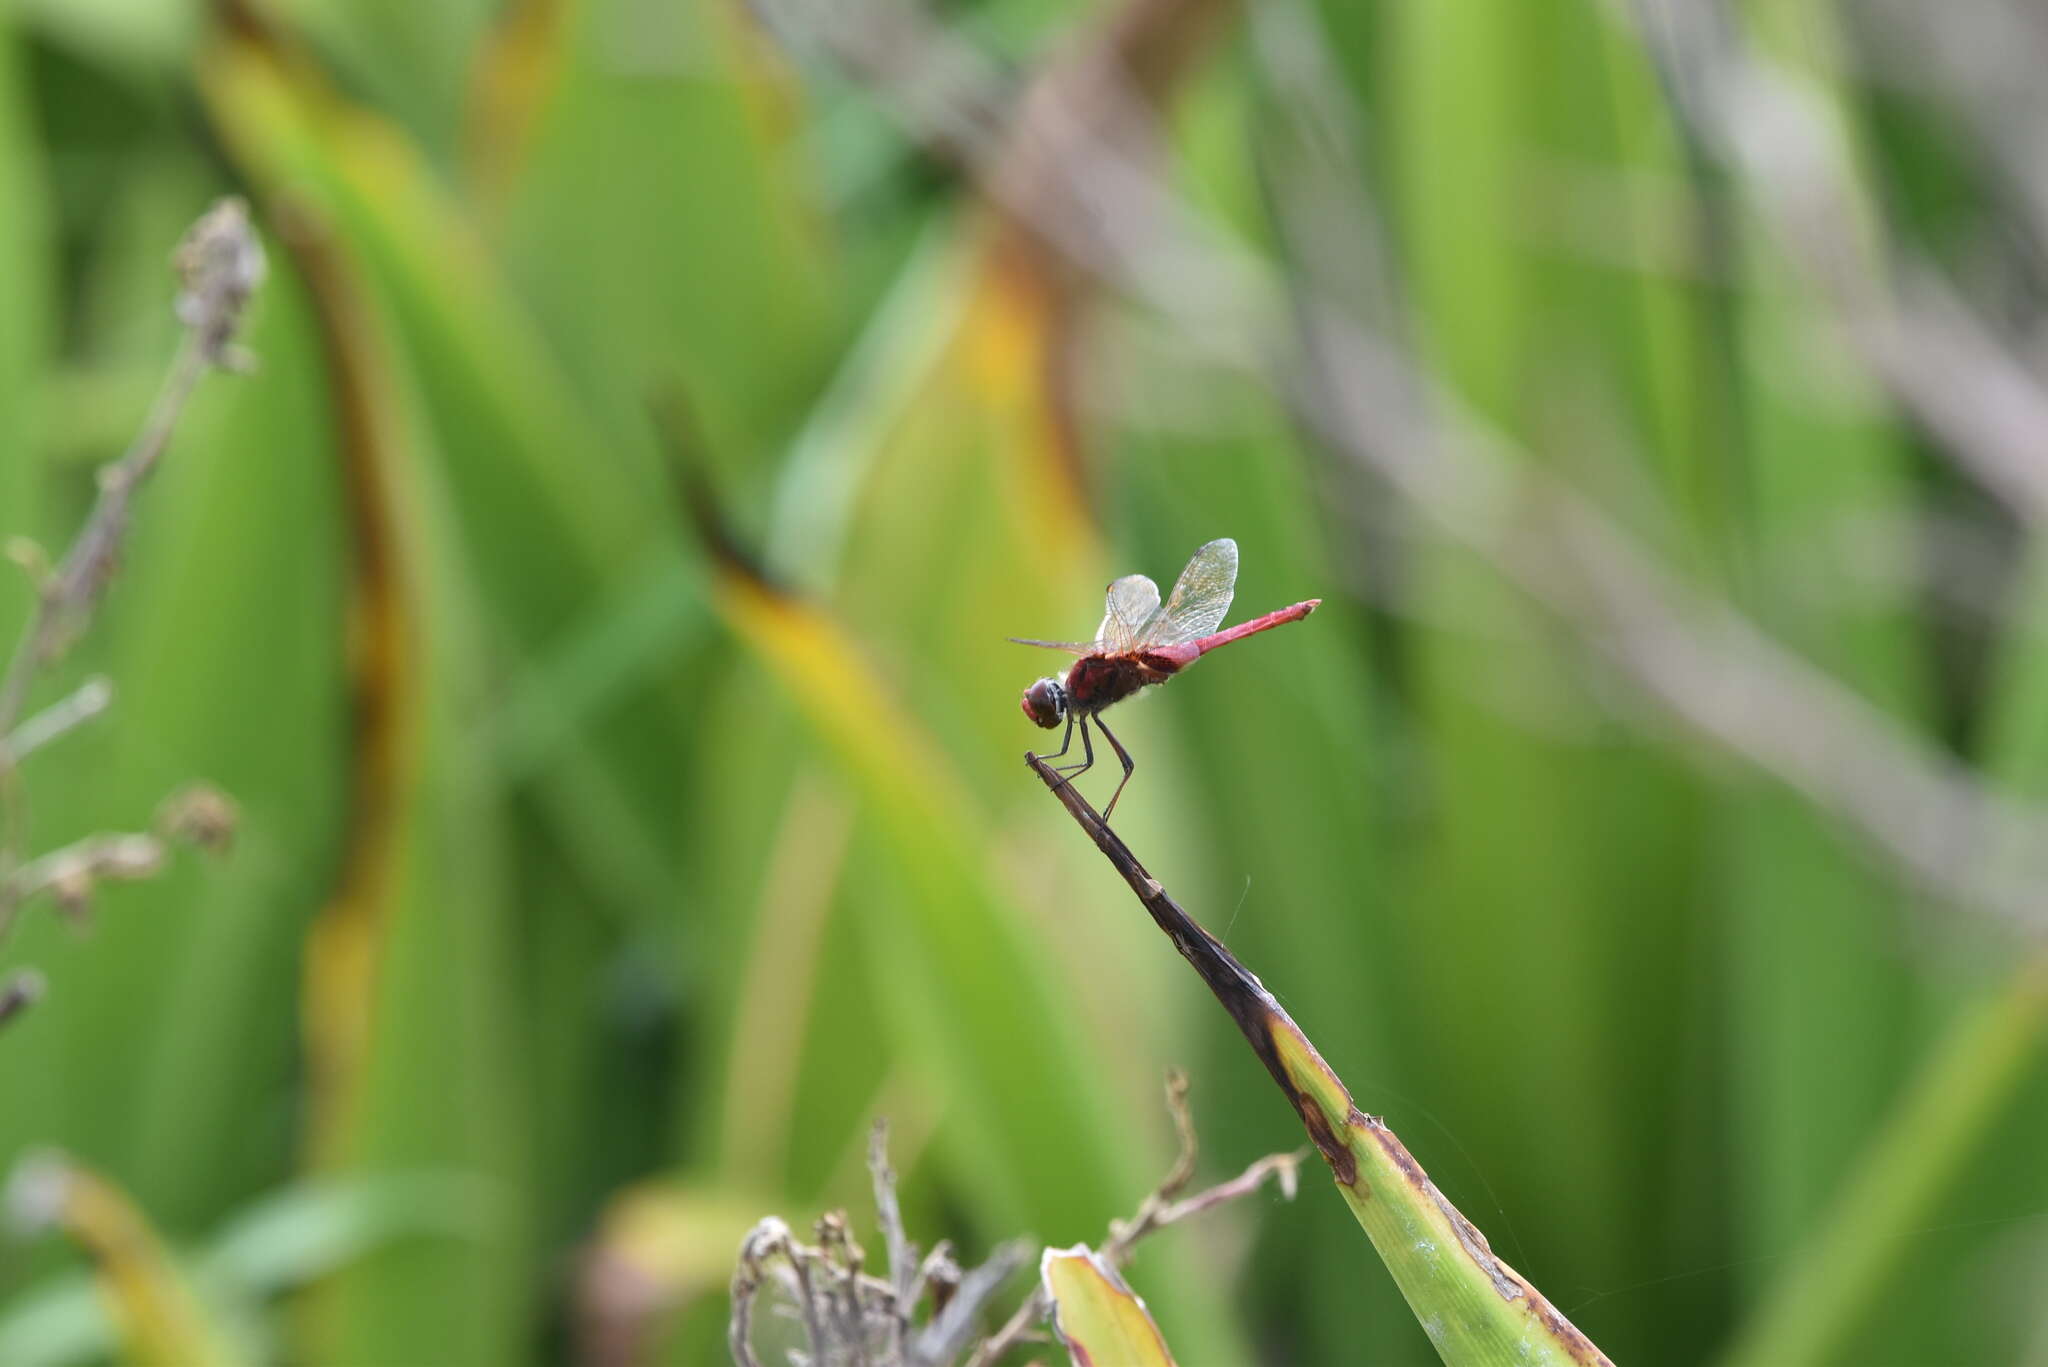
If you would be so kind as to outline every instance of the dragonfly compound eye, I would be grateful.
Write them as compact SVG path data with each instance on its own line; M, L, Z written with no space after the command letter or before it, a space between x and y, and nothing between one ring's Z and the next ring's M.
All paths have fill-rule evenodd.
M1050 729L1056 727L1063 719L1066 707L1063 689L1055 679L1042 678L1026 689L1022 695L1021 706L1026 717L1041 728Z

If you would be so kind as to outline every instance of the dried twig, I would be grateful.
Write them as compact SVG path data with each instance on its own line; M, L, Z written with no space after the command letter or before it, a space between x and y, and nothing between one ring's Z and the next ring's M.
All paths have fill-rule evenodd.
M1160 1230L1257 1191L1269 1178L1276 1181L1284 1197L1291 1200L1296 1192L1299 1166L1308 1157L1308 1149L1268 1155L1258 1160L1234 1178L1179 1201L1175 1199L1193 1178L1198 1151L1197 1135L1187 1100L1187 1077L1176 1071L1167 1078L1166 1099L1181 1144L1174 1164L1158 1186L1146 1196L1129 1221L1112 1221L1108 1237L1097 1251L1112 1268L1122 1268L1140 1241ZM995 1334L977 1346L966 1367L993 1367L1007 1351L1024 1341L1028 1333L1043 1320L1051 1307L1042 1284Z
M87 679L72 693L22 721L14 730L6 746L9 757L17 764L34 752L103 714L112 703L114 694L111 682L103 676L94 676Z
M111 702L111 686L103 679L89 679L69 696L24 720L23 713L38 673L59 660L89 623L117 567L131 520L133 498L160 462L187 404L202 377L212 369L247 370L250 359L233 344L249 300L265 274L265 256L241 199L222 199L192 226L172 257L180 288L173 307L185 331L164 383L135 439L121 457L100 472L97 500L71 546L54 568L34 546L17 542L10 549L34 580L35 601L22 635L0 681L0 938L4 938L24 902L40 892L53 892L67 911L83 912L98 879L146 877L162 865L163 845L157 835L101 833L32 859L23 854L26 820L19 766L24 758L101 714ZM17 997L10 1015L32 998Z
M759 1367L759 1361L752 1349L754 1302L765 1280L763 1261L767 1254L778 1245L774 1235L782 1223L777 1219L771 1227L769 1216L750 1230L740 1249L729 1291L728 1349L737 1367Z
M265 258L241 199L224 199L193 225L173 258L182 285L174 309L187 330L165 383L128 452L101 473L98 498L83 528L49 580L38 586L36 611L0 685L0 735L11 736L35 672L58 657L95 606L118 562L135 493L155 469L198 382L212 367L245 368L246 360L230 345L251 294L265 275Z
M888 1128L886 1120L877 1119L871 1131L868 1161L878 1222L887 1250L889 1280L895 1297L891 1306L892 1347L900 1352L909 1326L908 1307L915 1304L921 1279L918 1249L908 1238L903 1224L896 1186L896 1175L889 1162L887 1150Z
M817 1223L817 1245L806 1245L777 1217L765 1217L743 1240L732 1281L727 1344L738 1367L761 1367L753 1345L755 1318L763 1291L772 1284L786 1295L807 1336L803 1359L812 1367L945 1367L966 1350L989 1304L1018 1269L1028 1265L1038 1250L1028 1241L1014 1240L997 1247L984 1262L963 1272L942 1241L920 1263L904 1228L886 1150L886 1127L878 1122L872 1134L869 1157L879 1223L889 1251L890 1277L875 1277L864 1270L865 1257L841 1212L829 1213ZM1171 1076L1166 1094L1181 1143L1174 1165L1128 1221L1113 1221L1101 1253L1113 1265L1122 1266L1137 1243L1160 1230L1252 1193L1272 1179L1291 1200L1305 1152L1268 1155L1228 1182L1177 1200L1192 1178L1198 1149L1184 1076ZM994 1364L1006 1350L1031 1339L1048 1309L1042 1288L1036 1288L997 1333L975 1347L969 1364ZM921 1326L913 1323L928 1299L931 1313Z
M1121 1266L1137 1243L1156 1230L1164 1228L1255 1191L1270 1177L1276 1179L1284 1198L1291 1200L1296 1190L1298 1167L1308 1157L1308 1149L1268 1155L1254 1162L1235 1178L1183 1199L1176 1199L1193 1177L1198 1151L1197 1135L1187 1100L1188 1083L1185 1075L1176 1072L1167 1079L1167 1103L1180 1139L1180 1154L1173 1169L1140 1206L1130 1222L1116 1222L1100 1252L1113 1266Z
M66 914L80 918L88 912L94 886L101 880L132 881L152 877L164 867L165 851L163 842L151 834L95 834L52 851L19 866L10 882L17 904L47 890L52 893Z
M1013 1240L998 1247L984 1263L962 1275L952 1295L914 1342L914 1350L906 1359L914 1367L932 1367L951 1362L967 1344L985 1306L1015 1271L1031 1262L1035 1247L1025 1240Z
M862 1252L852 1239L843 1213L832 1212L818 1221L818 1243L812 1246L796 1239L783 1220L770 1216L759 1222L743 1242L732 1283L728 1343L735 1361L745 1367L759 1363L752 1349L753 1316L761 1291L772 1281L783 1289L804 1326L811 1367L921 1367L949 1360L922 1356L917 1342L905 1343L897 1324L908 1322L916 1303L899 1303L893 1283L864 1272ZM1005 1245L980 1267L959 1278L959 1290L923 1331L928 1336L949 1313L971 1324L985 1301L1029 1254L1029 1249ZM948 1324L930 1343L953 1342L967 1333Z

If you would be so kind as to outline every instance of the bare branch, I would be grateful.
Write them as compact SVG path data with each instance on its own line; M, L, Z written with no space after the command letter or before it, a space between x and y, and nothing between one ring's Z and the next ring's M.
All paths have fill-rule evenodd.
M1180 1201L1173 1200L1192 1178L1198 1151L1197 1135L1187 1101L1188 1081L1178 1070L1167 1078L1166 1099L1181 1144L1175 1163L1157 1187L1146 1196L1130 1221L1112 1221L1108 1237L1097 1251L1114 1268L1125 1266L1138 1243L1155 1232L1255 1192L1270 1178L1275 1179L1287 1200L1296 1192L1299 1165L1307 1158L1308 1150L1267 1155L1253 1163L1235 1178ZM1044 1320L1051 1306L1041 1283L996 1333L977 1346L966 1367L993 1367L1005 1353L1022 1342Z
M941 1238L918 1267L916 1286L911 1299L905 1303L905 1314L928 1293L932 1298L934 1313L942 1311L958 1291L964 1276L950 1241Z
M879 1226L884 1238L888 1261L889 1279L894 1291L895 1343L900 1348L903 1333L908 1327L909 1308L917 1300L920 1283L919 1252L905 1232L897 1194L896 1175L889 1162L887 1149L888 1127L886 1120L877 1119L870 1132L869 1167Z
M1253 1162L1237 1177L1167 1206L1154 1220L1152 1228L1162 1228L1205 1213L1209 1210L1252 1194L1272 1178L1284 1200L1293 1200L1298 1189L1300 1165L1308 1158L1310 1149L1304 1148L1290 1153L1270 1154Z
M16 764L44 746L103 714L112 703L114 692L111 681L103 676L92 676L69 695L21 722L0 745Z
M728 1348L737 1367L760 1367L752 1348L752 1319L755 1300L766 1278L764 1263L769 1254L787 1248L788 1230L780 1219L772 1216L763 1219L743 1240L730 1287L729 1304Z
M92 835L47 853L19 866L0 885L0 938L4 938L21 906L40 893L49 892L66 915L80 921L89 915L96 886L104 880L131 881L153 877L164 866L166 851L163 841L155 835L138 833L102 834Z
M159 462L189 398L207 370L229 362L229 346L251 294L265 274L264 255L242 200L232 198L221 201L194 225L173 256L182 287L174 309L187 330L166 381L135 440L121 459L101 472L98 498L75 542L39 592L36 611L0 685L0 735L10 734L18 718L35 671L56 657L93 608L118 562L118 551L126 534L132 497Z
M222 199L193 225L172 256L180 287L173 310L186 330L165 381L139 431L122 457L100 471L97 499L73 543L54 567L33 543L11 542L8 551L29 573L36 594L28 622L0 681L0 936L5 936L23 902L40 891L53 891L64 909L82 915L97 879L146 877L162 865L162 846L153 836L100 834L35 859L24 859L25 803L19 771L20 760L107 710L112 688L105 679L89 679L69 696L23 721L22 715L38 672L59 659L89 623L117 566L129 527L134 496L159 464L178 422L201 378L212 368L248 369L249 361L233 344L250 299L266 273L264 253L241 199Z
M1193 1177L1198 1146L1192 1115L1187 1103L1188 1082L1183 1073L1170 1074L1165 1093L1181 1142L1180 1154L1172 1170L1142 1203L1131 1221L1114 1223L1100 1254L1114 1266L1121 1267L1137 1243L1155 1231L1255 1191L1269 1176L1276 1177L1286 1198L1291 1200L1295 1190L1298 1165L1307 1158L1308 1150L1269 1155L1256 1161L1237 1177L1180 1201L1175 1199Z
M174 257L183 285L175 309L188 331L164 385L134 442L121 459L101 473L99 498L73 546L39 592L37 610L0 686L0 734L9 733L20 713L33 672L51 657L76 619L91 610L113 569L135 491L155 468L198 381L210 366L220 365L249 295L263 275L263 255L241 200L224 200L194 225Z
M803 1322L814 1367L859 1367L871 1361L870 1345L880 1336L885 1343L895 1314L893 1284L863 1272L864 1254L852 1239L843 1213L831 1212L817 1222L818 1245L802 1244L779 1217L764 1217L743 1240L732 1280L728 1340L736 1364L756 1364L751 1341L754 1312L761 1290L772 1280L783 1288ZM892 1364L906 1360L886 1353L881 1361Z
M844 1213L835 1211L822 1216L818 1222L817 1233L829 1284L825 1294L826 1308L832 1319L836 1341L846 1345L851 1367L868 1367L869 1319L860 1291L865 1253L853 1238Z
M785 1233L779 1250L784 1256L783 1270L793 1278L796 1306L804 1322L808 1340L817 1356L828 1359L828 1346L835 1342L826 1331L826 1317L819 1304L814 1271L825 1259L821 1252L804 1248Z
M1019 1268L1028 1264L1035 1255L1035 1247L1026 1240L1013 1240L999 1246L983 1263L963 1274L952 1296L917 1336L906 1360L917 1367L932 1367L952 1361L972 1335L984 1307Z
M1030 1241L1014 1240L997 1247L982 1264L962 1272L943 1240L919 1264L902 1224L886 1149L886 1127L878 1122L871 1135L869 1162L881 1226L891 1247L891 1277L884 1279L864 1272L865 1257L842 1212L828 1213L816 1223L817 1246L804 1245L777 1216L764 1218L742 1241L731 1285L728 1344L739 1367L760 1367L751 1339L762 1292L773 1282L786 1294L806 1333L804 1360L813 1367L945 1367L967 1348L990 1303L1019 1268L1029 1264L1038 1250ZM1161 1229L1250 1194L1273 1178L1291 1200L1296 1170L1306 1154L1277 1154L1258 1160L1236 1178L1182 1200L1175 1199L1192 1178L1197 1145L1185 1078L1176 1072L1168 1079L1167 1098L1181 1142L1175 1163L1130 1220L1112 1222L1102 1255L1120 1267L1138 1242ZM970 1364L991 1364L1011 1347L1031 1339L1047 1308L1042 1288L1035 1287L1022 1306L996 1334L974 1348ZM932 1300L929 1318L913 1331L910 1326L928 1291Z
M127 533L131 501L137 488L155 467L186 404L207 368L205 351L189 334L173 362L170 374L134 444L123 458L101 472L98 498L84 528L40 594L32 620L0 686L0 733L10 732L21 711L35 672L59 657L96 603L118 560L118 550Z

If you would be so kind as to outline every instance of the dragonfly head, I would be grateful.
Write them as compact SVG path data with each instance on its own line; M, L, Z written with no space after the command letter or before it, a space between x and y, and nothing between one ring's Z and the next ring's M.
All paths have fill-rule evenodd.
M1026 689L1022 695L1021 706L1027 718L1041 728L1052 729L1064 720L1067 708L1066 691L1058 680L1049 677L1040 679Z

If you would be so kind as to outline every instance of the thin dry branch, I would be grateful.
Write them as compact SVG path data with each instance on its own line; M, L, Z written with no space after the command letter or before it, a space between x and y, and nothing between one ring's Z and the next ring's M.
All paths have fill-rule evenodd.
M1121 1267L1137 1243L1158 1229L1164 1228L1255 1191L1270 1177L1276 1178L1285 1199L1293 1199L1299 1165L1307 1158L1308 1149L1268 1155L1252 1163L1236 1177L1183 1199L1177 1199L1193 1177L1199 1150L1198 1137L1187 1101L1188 1081L1178 1070L1169 1076L1165 1097L1181 1143L1175 1165L1129 1221L1113 1222L1109 1238L1098 1252L1113 1266Z
M28 622L0 680L0 939L5 937L24 903L41 892L52 892L67 911L83 912L99 879L147 877L162 865L163 841L149 834L98 834L34 858L25 855L26 801L19 769L22 760L103 713L112 700L111 686L105 679L89 679L68 696L23 719L32 688L41 672L58 661L89 624L117 567L131 522L133 499L160 463L186 406L202 378L213 369L246 370L250 362L233 341L266 268L263 250L241 199L227 197L195 222L172 256L179 287L173 310L185 331L166 378L138 433L122 456L100 472L97 499L73 542L53 568L37 547L14 542L12 555L32 576L35 597ZM9 1015L19 1011L33 996L17 995Z
M36 672L59 656L92 611L118 563L135 493L154 471L197 384L211 368L246 368L247 361L231 344L250 297L265 275L265 259L242 200L228 197L195 223L172 258L182 286L174 308L186 330L165 382L134 441L122 457L100 473L98 498L87 520L55 571L38 583L35 610L0 685L0 751L14 756L13 733Z
M1018 1269L1028 1264L1035 1254L1030 1242L1015 1239L1003 1245L981 1265L962 1274L949 1299L935 1313L930 1323L920 1332L905 1360L912 1367L931 1367L952 1362L971 1338L985 1306Z
M13 762L17 764L34 752L103 714L111 705L114 696L111 682L102 676L92 676L70 694L22 721L15 729L7 744L7 749Z
M101 473L97 501L70 549L48 579L36 585L36 604L29 624L0 684L0 744L10 765L18 753L13 732L37 672L59 659L95 606L118 561L118 551L127 534L132 497L158 463L181 414L208 366L205 351L190 333L181 344L164 385L129 452Z
M190 397L205 374L213 368L245 368L248 362L231 344L252 293L265 276L265 257L242 200L230 197L219 202L191 227L172 258L181 286L174 308L186 330L166 379L139 432L123 456L100 473L98 498L83 527L55 570L37 584L35 609L0 684L0 761L11 762L19 754L13 734L36 672L58 658L92 612L114 571L128 529L133 496L158 465Z
M877 1119L871 1129L868 1165L879 1227L884 1237L893 1302L890 1306L892 1346L900 1352L910 1324L907 1307L914 1305L919 1297L921 1263L918 1248L909 1239L903 1223L897 1192L897 1179L887 1153L888 1127L886 1120Z
M89 910L93 889L101 880L128 881L150 878L163 869L166 853L164 843L154 835L138 833L103 833L89 836L23 863L14 873L9 887L17 905L45 891L51 892L67 915L82 916ZM0 933L8 927L5 921L0 921Z
M1256 1192L1270 1179L1276 1182L1286 1200L1294 1199L1299 1168L1308 1150L1270 1154L1252 1163L1240 1175L1181 1200L1175 1199L1193 1178L1199 1150L1197 1134L1187 1101L1188 1081L1178 1070L1167 1079L1166 1098L1180 1143L1175 1163L1157 1187L1146 1196L1130 1220L1112 1221L1108 1236L1097 1252L1112 1268L1122 1268L1141 1241L1160 1230ZM1028 1340L1051 1308L1044 1287L1041 1283L1003 1326L976 1348L966 1367L993 1367L1007 1351Z
M878 1122L870 1137L869 1167L882 1236L889 1249L890 1276L873 1276L842 1212L829 1213L817 1223L817 1244L804 1244L778 1216L762 1219L742 1242L731 1285L728 1347L738 1367L761 1367L752 1343L764 1290L777 1286L805 1329L805 1360L814 1367L945 1367L966 1351L990 1303L1016 1271L1034 1258L1037 1248L1023 1239L1004 1243L981 1264L963 1272L942 1240L921 1263L902 1223L894 1173L886 1157L886 1127ZM1184 1078L1177 1073L1168 1079L1167 1099L1181 1143L1174 1165L1129 1220L1113 1221L1101 1252L1114 1266L1122 1266L1138 1242L1165 1228L1245 1197L1273 1180L1290 1200L1307 1151L1267 1155L1228 1181L1181 1199L1193 1176L1198 1147ZM1034 1339L1048 1308L1042 1287L1036 1287L999 1331L974 1347L969 1367L989 1367L1011 1348ZM913 1323L928 1300L932 1309L922 1326Z
M815 1367L942 1367L959 1353L988 1302L1033 1252L1021 1239L999 1246L985 1262L964 1273L935 1249L909 1303L899 1302L893 1282L865 1273L861 1251L852 1240L843 1213L833 1212L819 1220L816 1245L802 1243L779 1217L764 1217L743 1241L731 1285L728 1348L739 1367L760 1367L753 1348L754 1318L764 1288L777 1285L804 1326L807 1360ZM928 1287L949 1292L926 1325L909 1337L902 1332Z

